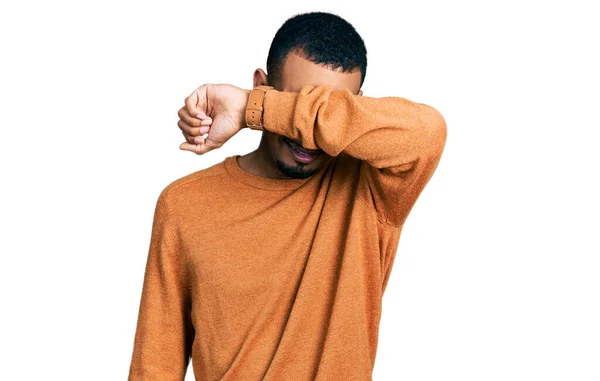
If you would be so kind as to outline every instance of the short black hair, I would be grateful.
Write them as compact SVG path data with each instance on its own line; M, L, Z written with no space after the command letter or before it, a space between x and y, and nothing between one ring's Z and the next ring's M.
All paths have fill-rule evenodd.
M270 47L267 60L267 75L269 83L272 87L281 80L283 66L288 55L292 51L315 63L330 66L332 70L341 68L344 73L351 72L359 68L361 72L361 87L365 79L367 65L366 48L363 40L351 24L339 16L331 13L323 12L310 12L295 15L284 22L275 35Z

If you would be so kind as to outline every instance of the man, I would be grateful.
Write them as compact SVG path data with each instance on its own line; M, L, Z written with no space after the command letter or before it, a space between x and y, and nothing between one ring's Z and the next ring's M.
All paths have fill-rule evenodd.
M366 71L366 50L362 39L350 24L334 14L315 12L295 16L285 22L274 37L267 61L268 76L261 68L254 71L254 89L248 90L225 84L204 84L189 96L179 114L179 126L187 140L179 148L201 154L218 148L244 127L263 132L259 147L248 155L232 155L220 163L178 179L167 186L158 197L141 301L129 380L183 380L191 357L196 380L371 380L377 346L382 297L387 284L404 222L415 202L438 165L446 139L446 124L434 108L397 97L372 98L360 95Z

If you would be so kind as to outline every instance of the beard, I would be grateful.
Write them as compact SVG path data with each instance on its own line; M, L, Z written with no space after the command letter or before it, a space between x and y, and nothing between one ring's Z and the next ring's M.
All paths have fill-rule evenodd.
M298 179L303 179L307 178L311 176L318 171L318 168L314 169L306 169L305 164L301 163L294 165L288 165L282 161L278 160L276 162L279 169L286 175L293 178Z

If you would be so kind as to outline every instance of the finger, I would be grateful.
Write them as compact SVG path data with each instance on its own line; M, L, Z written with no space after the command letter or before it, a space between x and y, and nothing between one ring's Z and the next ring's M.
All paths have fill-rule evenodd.
M197 144L197 141L196 143L195 138L198 138L203 139L202 136L197 136L189 135L184 132L182 132L183 135L186 141L191 144Z
M185 150L196 153L197 147L197 145L196 144L192 144L188 142L184 142L178 147L182 150Z
M206 128L205 126L201 127L194 127L186 123L182 120L180 120L176 123L183 133L194 136L198 136L202 134L201 129L202 128Z
M198 144L203 143L205 138L209 131L209 129L205 130L201 130L205 127L201 128L200 135L190 135L182 131L182 134L186 140L187 141L192 144Z
M200 110L197 108L198 98L199 100L199 95L197 91L199 89L195 89L187 98L186 96L184 103L186 108L190 115L195 115L201 112L199 111L204 112L204 110Z
M178 112L178 117L182 120L188 125L193 127L208 126L212 124L212 118L202 114L198 114L197 117L192 117L184 106Z
M204 84L197 89L185 99L185 104L188 111L190 115L204 114L207 115L206 107L207 103L207 88L208 84Z
M206 139L208 134L210 130L209 128L205 130L202 129L205 127L201 128L200 135L198 136L192 136L191 139L190 143L196 144L200 144L204 142L204 139Z
M178 114L179 118L187 124L193 127L199 127L201 124L203 120L193 116L189 114L189 113L185 106L180 109L179 108Z
M195 153L199 155L201 155L214 149L219 148L212 144L210 140L208 140L200 144L191 144L187 142L185 142L180 145L180 149L183 150L187 150Z
M223 145L213 141L208 135L203 141L198 144L183 143L180 147L182 149L186 149L196 153L200 155L215 149L219 148Z

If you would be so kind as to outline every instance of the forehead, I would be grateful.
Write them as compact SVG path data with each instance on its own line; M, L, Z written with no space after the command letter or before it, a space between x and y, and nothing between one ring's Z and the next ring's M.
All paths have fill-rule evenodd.
M360 90L361 72L358 68L352 72L348 73L343 73L340 68L334 70L326 66L317 64L306 59L292 51L288 55L284 64L282 72L281 81L282 91L298 92L306 85L327 85L337 89L349 89L354 95Z

